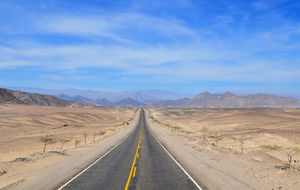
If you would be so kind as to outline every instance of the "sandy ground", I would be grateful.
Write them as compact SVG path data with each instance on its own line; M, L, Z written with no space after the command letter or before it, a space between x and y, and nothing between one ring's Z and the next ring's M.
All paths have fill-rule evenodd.
M300 153L293 157L292 169L289 172L286 168L287 156L283 148L291 146L300 148L300 109L193 109L150 109L148 121L151 128L155 134L167 147L175 156L195 177L204 186L209 189L292 189L296 190L300 189ZM283 150L271 151L264 151L261 147L265 145L279 145ZM209 130L204 140L201 130L204 126ZM217 146L217 141L209 134L215 134L222 137ZM246 139L243 143L243 154L241 151L241 143L235 139Z
M135 109L101 108L81 108L59 107L29 106L27 105L0 105L0 189L9 189L13 188L28 189L45 189L45 183L48 189L52 189L79 171L121 140L130 132L135 124L137 114ZM57 142L46 146L46 153L42 154L43 148L43 144L40 139L47 136ZM66 143L62 151L60 139L67 139L71 141ZM80 142L75 149L75 139ZM84 137L85 132L87 134L86 143Z

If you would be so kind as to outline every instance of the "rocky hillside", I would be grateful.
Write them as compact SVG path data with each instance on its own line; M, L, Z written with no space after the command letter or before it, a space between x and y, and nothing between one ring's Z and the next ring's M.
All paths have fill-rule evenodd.
M20 91L4 89L2 87L0 90L0 103L17 104L26 104L33 105L52 106L69 106L73 104L73 102L69 101L62 100L53 96L48 95L44 95L35 93L29 93Z
M25 103L18 99L9 92L8 93L7 89L0 88L0 104L2 103L17 104L25 104Z
M294 98L290 98L272 95L266 94L253 94L242 96L236 95L229 92L224 93L220 94L212 94L205 92L197 95L193 98L186 98L174 100L170 100L150 101L146 102L148 106L161 107L189 107L212 108L243 108L266 107L300 107L300 101Z

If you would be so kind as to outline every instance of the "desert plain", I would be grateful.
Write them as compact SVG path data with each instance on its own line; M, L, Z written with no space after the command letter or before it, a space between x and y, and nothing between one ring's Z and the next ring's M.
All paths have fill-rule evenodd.
M175 153L175 157L184 164L186 160L186 168L197 177L199 176L198 180L203 181L203 185L210 189L291 189L296 190L300 189L300 123L300 109L268 108L246 109L193 109L165 108L163 109L148 109L149 115L149 119L153 125L157 127L157 134L169 149ZM288 154L292 155L290 170L288 163Z
M294 153L289 170L288 165L288 148L300 148L300 109L280 108L273 109L269 108L245 109L206 109L186 108L158 109L150 108L146 111L148 116L147 120L153 133L159 138L174 156L201 184L206 189L289 189L296 190L300 189L300 152ZM59 107L1 104L0 111L0 189L29 189L39 184L53 184L48 177L54 181L67 175L73 175L76 167L80 172L80 166L69 166L69 163L77 163L83 167L103 153L109 148L109 144L113 145L120 141L136 125L137 115L137 109L131 109L108 107ZM44 144L41 139L46 137L54 141L47 145L43 154ZM56 172L61 169L66 169L66 173ZM124 130L128 124L133 127ZM62 148L62 141L67 141ZM118 138L114 136L120 134ZM57 186L47 188L52 189Z
M132 109L105 107L62 107L23 105L1 104L0 107L0 188L10 188L17 184L27 180L28 174L34 172L33 170L38 170L49 167L56 162L61 162L65 155L71 155L75 152L79 152L89 147L89 144L95 144L105 138L117 133L125 126L130 125L136 114L137 109ZM44 142L40 141L43 138L51 139L47 144L44 154Z

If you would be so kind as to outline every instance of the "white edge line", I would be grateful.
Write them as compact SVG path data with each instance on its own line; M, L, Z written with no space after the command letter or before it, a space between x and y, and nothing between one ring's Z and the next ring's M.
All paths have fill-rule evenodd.
M128 136L132 133L129 133L126 137L111 149L95 161L79 173L74 177L71 179L66 183L56 190L61 190L75 179L79 176L86 171L95 164L108 154L118 146L126 139L128 138Z
M191 180L199 190L203 190L202 189L197 183L189 174L177 161L168 151L162 144L158 139L156 136L154 136L155 138L162 147L173 160L184 172Z

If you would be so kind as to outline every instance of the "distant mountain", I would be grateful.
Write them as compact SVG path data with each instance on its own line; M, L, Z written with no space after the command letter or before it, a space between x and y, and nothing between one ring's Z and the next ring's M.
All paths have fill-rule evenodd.
M139 92L134 92L136 93L125 94L123 95L125 100L125 98L129 98L142 102L142 101L151 100L157 100L160 98L153 97L143 93Z
M163 100L151 101L147 101L143 102L148 106L159 107L187 107L187 106L189 103L191 99L189 98L180 98L182 99L170 100Z
M114 104L112 105L123 107L142 107L147 105L139 101L135 100L131 98L127 98L122 100L112 103Z
M113 106L113 103L109 101L106 99L97 99L96 102L96 104L104 106Z
M18 104L28 104L33 105L52 106L69 106L73 104L73 102L69 101L62 100L53 96L47 95L43 95L41 94L24 92L15 90L1 89L0 99L2 100L1 103Z
M103 106L111 106L130 107L139 107L147 105L143 103L142 102L132 98L125 98L118 101L112 102L106 99L98 99L94 100L78 95L74 96L70 96L63 94L61 94L57 96L57 97L64 100L71 101L79 103L90 103ZM142 96L144 95L136 94L133 96L138 99L143 99ZM136 97L139 96L141 97Z
M167 100L172 99L170 100L179 99L185 97L192 97L192 95L187 93L180 93L171 91L163 90L151 89L147 89L145 90L133 91L129 91L122 93L125 94L134 94L138 93L143 94L146 98L143 99L143 101L148 100Z
M75 89L53 90L48 90L40 88L22 87L4 87L10 89L23 91L42 94L53 95L57 97L62 98L61 95L65 95L71 97L73 97L78 95L89 99L94 101L98 99L105 99L111 102L114 102L122 100L127 98L131 98L133 99L141 102L145 101L158 100L177 99L185 97L192 97L190 94L174 92L170 91L162 90L151 89L131 91L117 92L112 92L92 90L79 90ZM63 99L67 100L65 96ZM90 103L90 101L87 102Z
M211 108L245 108L266 107L300 107L300 101L294 98L290 98L272 95L264 94L251 94L243 96L236 95L230 92L215 94L210 94L209 92L205 92L197 95L193 98L187 98L172 100L167 100L151 101L145 102L148 106L161 107L188 107Z
M156 90L152 90L130 91L119 93L103 92L88 90L87 91L70 89L62 91L67 93L56 94L59 91L48 91L55 94L55 97L50 95L44 95L36 93L31 93L14 90L8 90L2 88L0 92L0 103L22 103L38 105L68 106L75 102L81 104L85 103L106 106L137 107L145 106L160 107L188 107L211 108L243 108L266 107L300 107L300 101L294 98L290 98L279 96L260 93L259 94L237 95L230 92L212 94L208 92L200 93L193 97L183 98L183 94L177 93L171 94L174 92ZM48 90L41 89L37 89L38 91L46 93ZM172 97L180 97L176 99L172 99ZM164 99L167 97L171 97L168 99Z
M63 94L61 94L57 96L59 98L64 100L71 101L79 103L87 103L99 105L104 106L114 106L112 105L114 104L106 99L98 99L94 100L78 95L74 96L70 96Z
M63 94L59 94L61 95L55 96L57 97L64 100L71 101L79 103L94 103L96 102L90 99L79 95L74 96L70 96Z

